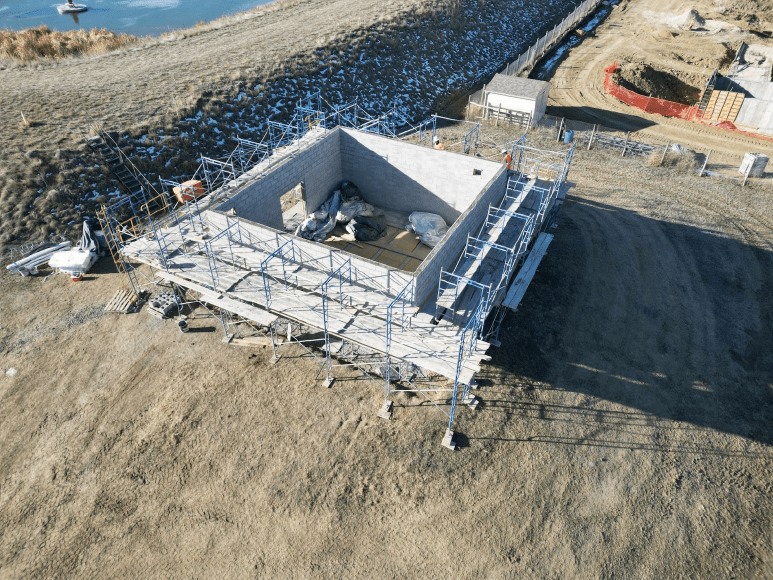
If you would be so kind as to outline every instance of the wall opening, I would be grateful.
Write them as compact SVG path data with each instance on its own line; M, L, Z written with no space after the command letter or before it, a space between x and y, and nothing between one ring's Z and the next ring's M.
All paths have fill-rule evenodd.
M283 230L287 232L293 233L303 221L307 213L306 204L305 186L304 182L300 182L291 189L280 196L280 201L282 214Z

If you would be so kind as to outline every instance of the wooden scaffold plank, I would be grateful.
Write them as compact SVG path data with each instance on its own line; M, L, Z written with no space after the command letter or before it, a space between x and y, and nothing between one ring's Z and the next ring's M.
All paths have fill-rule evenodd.
M504 302L505 306L513 310L517 308L536 272L537 268L549 245L553 238L553 234L541 233L538 237L529 255L525 261L508 292Z

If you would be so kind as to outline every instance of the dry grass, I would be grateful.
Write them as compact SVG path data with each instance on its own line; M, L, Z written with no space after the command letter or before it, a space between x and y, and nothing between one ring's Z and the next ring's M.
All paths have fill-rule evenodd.
M700 166L697 158L695 152L688 150L680 153L673 151L668 151L664 158L662 151L656 151L647 157L647 164L654 167L661 166L687 172L695 170Z
M22 31L0 30L0 58L12 59L21 62L28 62L40 59L57 60L72 56L101 54L125 47L138 41L137 37L124 34L119 34L103 29L80 30L63 32L53 31L44 25L39 27L27 29Z

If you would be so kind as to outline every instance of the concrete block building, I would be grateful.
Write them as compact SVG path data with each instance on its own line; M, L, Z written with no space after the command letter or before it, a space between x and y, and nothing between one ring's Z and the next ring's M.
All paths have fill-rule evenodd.
M506 308L515 309L552 236L545 231L553 224L565 194L565 180L574 150L551 152L527 148L524 136L513 149L513 172L497 161L429 147L359 129L339 126L331 129L318 127L271 146L266 155L250 166L242 163L246 151L237 148L228 161L218 162L215 176L202 164L207 198L190 200L162 217L134 215L122 223L117 215L128 206L104 209L103 228L118 265L130 273L137 262L152 266L154 277L173 285L179 295L218 311L226 334L244 321L271 334L275 361L279 359L279 345L294 343L323 349L327 387L336 379L333 356L368 357L353 364L361 370L367 367L384 378L385 400L379 416L390 417L394 374L420 393L409 377L418 372L443 376L453 381L448 428L442 444L453 449L453 419L457 401L473 407L478 403L470 390L489 346L498 344L496 338ZM374 207L375 216L385 224L383 237L370 241L355 240L336 225L320 243L294 235L298 220L318 209L344 181L356 184L361 198ZM433 248L405 227L412 211L441 215L449 228ZM255 150L259 144L239 143ZM287 196L300 191L300 199ZM281 331L287 340L276 340Z
M550 87L550 83L543 81L515 76L496 74L490 83L484 86L482 97L482 104L484 108L484 118L508 121L515 119L524 126L530 126L539 122L545 114Z

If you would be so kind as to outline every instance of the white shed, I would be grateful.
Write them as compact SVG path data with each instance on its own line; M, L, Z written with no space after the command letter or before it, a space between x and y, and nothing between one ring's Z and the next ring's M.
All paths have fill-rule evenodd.
M490 83L484 86L482 103L484 107L484 118L515 122L525 125L532 125L540 121L545 113L550 86L548 82L508 75L496 74Z

